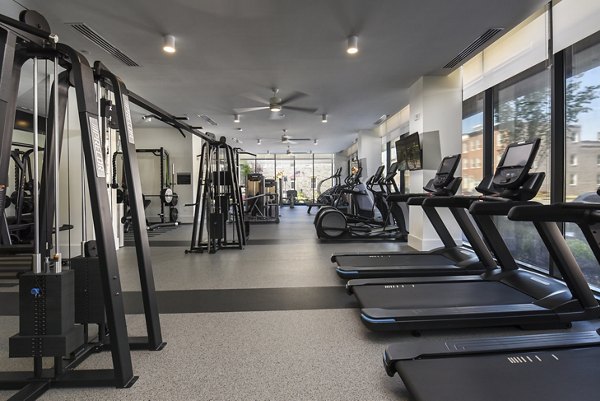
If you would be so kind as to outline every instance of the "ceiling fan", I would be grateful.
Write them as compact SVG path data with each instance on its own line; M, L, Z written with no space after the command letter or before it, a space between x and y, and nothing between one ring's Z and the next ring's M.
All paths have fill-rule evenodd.
M286 154L290 155L295 154L311 154L314 152L310 151L292 151L289 145L286 151Z
M281 144L294 145L301 141L310 141L313 139L309 138L295 138L287 134L287 129L282 129L283 133L281 137L281 141L280 142Z
M234 110L236 114L240 114L267 109L271 111L270 119L275 120L283 118L285 115L280 113L283 109L309 113L311 114L316 112L318 108L301 107L289 105L289 103L304 97L308 95L297 91L293 92L285 98L281 98L277 96L279 89L272 88L273 96L268 100L253 94L246 94L245 97L265 105L263 106L243 108L235 108Z

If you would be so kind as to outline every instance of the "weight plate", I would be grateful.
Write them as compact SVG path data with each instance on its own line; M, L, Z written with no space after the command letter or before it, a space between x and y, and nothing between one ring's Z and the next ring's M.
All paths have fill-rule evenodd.
M170 206L173 199L173 192L171 188L163 188L161 191L160 196L162 203L167 206Z
M177 222L178 220L178 209L176 208L171 208L170 211L170 221L173 222Z

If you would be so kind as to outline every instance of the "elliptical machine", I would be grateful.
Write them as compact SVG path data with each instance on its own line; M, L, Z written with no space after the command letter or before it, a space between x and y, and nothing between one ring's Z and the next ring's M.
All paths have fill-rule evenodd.
M380 166L374 176L369 179L366 185L357 185L353 188L342 191L342 193L347 193L351 195L353 208L351 213L345 213L335 208L322 208L317 216L315 223L317 235L320 239L347 239L352 237L406 240L408 234L404 223L405 219L401 209L395 204L389 204L386 199L390 194L391 188L398 188L391 184L397 172L397 164L391 164L389 173L383 178L384 166ZM382 218L376 218L375 209L379 210ZM366 188L372 193L373 198L367 193ZM375 190L375 186L379 186L379 190ZM398 220L400 226L395 224Z

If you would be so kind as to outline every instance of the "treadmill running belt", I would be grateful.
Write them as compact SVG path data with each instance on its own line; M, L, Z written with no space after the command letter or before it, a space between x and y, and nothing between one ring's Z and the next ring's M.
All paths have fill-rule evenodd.
M341 255L336 257L336 261L339 266L355 266L364 267L387 266L419 266L442 265L450 265L454 263L452 260L442 255L434 254L409 254L387 255L386 254L369 256L361 255Z
M395 366L407 388L416 400L439 401L458 400L467 401L597 401L600 396L600 346L591 348L565 349L558 350L504 354L491 354L458 357L401 361L397 362Z
M415 309L426 308L476 306L485 305L527 304L536 300L532 297L499 282L491 282L477 281L473 282L436 283L385 285L369 285L353 287L353 291L363 308L384 308L397 309L408 308Z

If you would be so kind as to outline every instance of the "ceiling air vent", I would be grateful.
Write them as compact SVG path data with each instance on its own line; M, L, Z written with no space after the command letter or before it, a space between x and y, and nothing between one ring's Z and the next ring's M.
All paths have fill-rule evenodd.
M90 27L83 23L66 23L70 26L79 32L88 39L107 52L119 60L123 63L128 66L134 67L138 67L140 65L134 61L120 50L116 47L110 43L104 38Z
M476 39L460 53L442 68L451 69L459 65L462 61L466 59L479 48L484 44L489 41L495 36L503 30L503 28L493 28L489 29L479 37Z

